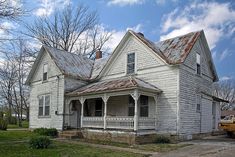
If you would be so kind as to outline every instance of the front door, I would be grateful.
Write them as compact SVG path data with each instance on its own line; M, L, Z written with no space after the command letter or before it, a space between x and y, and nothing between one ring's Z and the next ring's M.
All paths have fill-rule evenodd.
M70 127L73 128L80 128L81 120L80 121L81 113L81 105L79 101L77 100L75 100L71 102L71 105L70 110L71 110L70 114L71 112L70 117Z

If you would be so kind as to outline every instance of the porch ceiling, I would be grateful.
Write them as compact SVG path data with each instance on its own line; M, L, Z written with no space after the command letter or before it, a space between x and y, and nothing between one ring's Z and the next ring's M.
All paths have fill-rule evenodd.
M113 80L109 80L93 83L87 85L67 94L67 95L72 96L84 95L100 93L111 92L127 90L134 89L140 89L146 91L155 92L157 93L162 92L160 89L153 85L138 78L131 76L127 77L125 77Z

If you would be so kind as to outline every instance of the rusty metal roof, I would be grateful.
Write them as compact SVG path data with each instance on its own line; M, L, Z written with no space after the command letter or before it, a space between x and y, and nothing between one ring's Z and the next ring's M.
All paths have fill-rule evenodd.
M109 58L99 58L101 59L96 59L93 66L92 73L90 79L92 80L99 76L100 73L106 63L108 59Z
M68 95L82 95L98 93L109 92L114 91L118 91L130 89L140 89L144 90L157 92L161 92L161 90L155 86L140 79L135 77L133 77L129 76L131 77L126 77L120 78L113 80L109 80L93 83L87 85L76 90L72 92L68 93Z
M87 80L90 78L92 69L93 67L94 61L87 58L81 55L74 54L69 52L65 51L50 47L44 45L43 47L45 48L55 63L62 73L68 76L73 76L73 77L82 79Z
M163 60L169 64L178 64L183 63L189 53L199 36L201 32L202 31L193 32L180 36L169 39L155 43L147 39L142 35L133 31L129 31L144 43L151 49L160 56Z

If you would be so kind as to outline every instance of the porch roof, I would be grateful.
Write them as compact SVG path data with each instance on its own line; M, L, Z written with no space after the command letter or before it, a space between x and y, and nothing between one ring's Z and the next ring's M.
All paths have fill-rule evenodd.
M162 92L160 89L153 85L138 78L131 76L127 77L119 78L118 79L112 80L107 80L90 84L80 88L72 92L66 94L72 96L94 94L98 93L111 92L127 90L134 89L140 89L146 91L155 92L157 93Z

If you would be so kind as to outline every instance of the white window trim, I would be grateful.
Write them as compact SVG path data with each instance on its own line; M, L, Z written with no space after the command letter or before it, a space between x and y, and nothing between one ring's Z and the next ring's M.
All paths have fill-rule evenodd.
M201 54L197 52L196 53L196 69L195 73L196 75L201 76L202 74L202 68L201 61L202 57L201 59ZM197 68L197 64L201 65L200 66L200 74L198 74ZM197 56L199 55L200 56L199 63L198 62Z
M51 94L49 93L47 94L39 95L38 98L38 117L50 117L51 113L50 115L51 111ZM50 100L49 107L49 115L45 115L45 97L48 96L49 96ZM39 115L39 101L40 97L43 97L43 115Z
M126 62L125 71L126 75L135 75L137 72L137 53L132 51L132 52L130 52L126 53ZM132 54L133 52L135 54L135 60L134 69L135 67L134 72L135 73L128 74L127 71L128 58L128 54Z
M48 81L48 73L49 65L46 61L44 64L43 62L43 67L42 72L43 70L42 75L42 81L44 82ZM46 80L43 80L44 74L44 66L47 65L47 76Z

